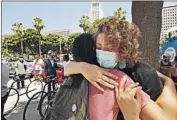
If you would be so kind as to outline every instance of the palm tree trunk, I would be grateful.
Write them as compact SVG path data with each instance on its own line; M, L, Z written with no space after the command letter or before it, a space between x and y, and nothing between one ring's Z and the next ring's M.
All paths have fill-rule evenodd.
M6 40L6 52L8 52L8 44Z
M21 39L21 54L23 57L23 41Z
M41 46L40 42L41 42L39 38L39 54L41 57Z
M161 14L162 16L163 1L133 1L132 4L132 20L140 29L142 33L142 37L140 41L140 47L142 54L142 58L141 60L152 65L155 68L159 58L159 43L161 30L162 18Z

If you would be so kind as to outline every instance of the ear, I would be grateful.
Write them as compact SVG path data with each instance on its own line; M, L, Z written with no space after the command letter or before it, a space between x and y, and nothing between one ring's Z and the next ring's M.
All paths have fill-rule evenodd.
M118 64L118 62L120 59L119 55L118 54L117 52L116 55L116 59L115 60Z

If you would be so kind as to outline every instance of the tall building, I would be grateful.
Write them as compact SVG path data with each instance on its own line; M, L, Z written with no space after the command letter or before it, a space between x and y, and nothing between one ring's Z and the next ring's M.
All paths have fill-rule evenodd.
M90 16L90 21L93 22L94 20L103 18L104 14L102 9L101 4L100 2L91 2L90 7L89 18Z
M162 11L162 22L161 35L161 39L165 37L165 34L168 34L168 30L171 30L169 29L177 27L177 5L172 6L164 7ZM173 31L171 31L171 33L172 35L176 33L177 31L175 30Z

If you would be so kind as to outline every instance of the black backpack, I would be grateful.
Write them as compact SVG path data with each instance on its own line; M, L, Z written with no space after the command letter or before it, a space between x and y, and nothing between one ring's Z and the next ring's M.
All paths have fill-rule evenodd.
M88 92L89 88L88 85L88 81L84 79L82 75L76 75L74 76L73 76L66 78L64 83L63 84L57 92L56 95L54 99L53 105L49 108L45 117L44 120L89 120L89 116L88 101Z

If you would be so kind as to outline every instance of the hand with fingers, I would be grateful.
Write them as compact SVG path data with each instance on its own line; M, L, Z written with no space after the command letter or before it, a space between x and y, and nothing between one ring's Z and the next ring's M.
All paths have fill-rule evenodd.
M102 91L104 91L104 89L99 85L102 85L106 87L111 88L113 89L115 85L119 85L117 84L119 83L115 82L116 81L114 80L119 78L115 75L111 73L106 70L95 65L87 64L89 63L84 63L83 67L82 68L82 72L81 72L84 77L94 86L98 89Z
M134 83L130 84L125 88L126 80L124 79L121 81L120 82L119 87L115 86L115 92L118 105L122 112L125 120L140 120L139 117L141 109L141 101L142 95L141 90L142 88L137 86L139 85L138 83Z

